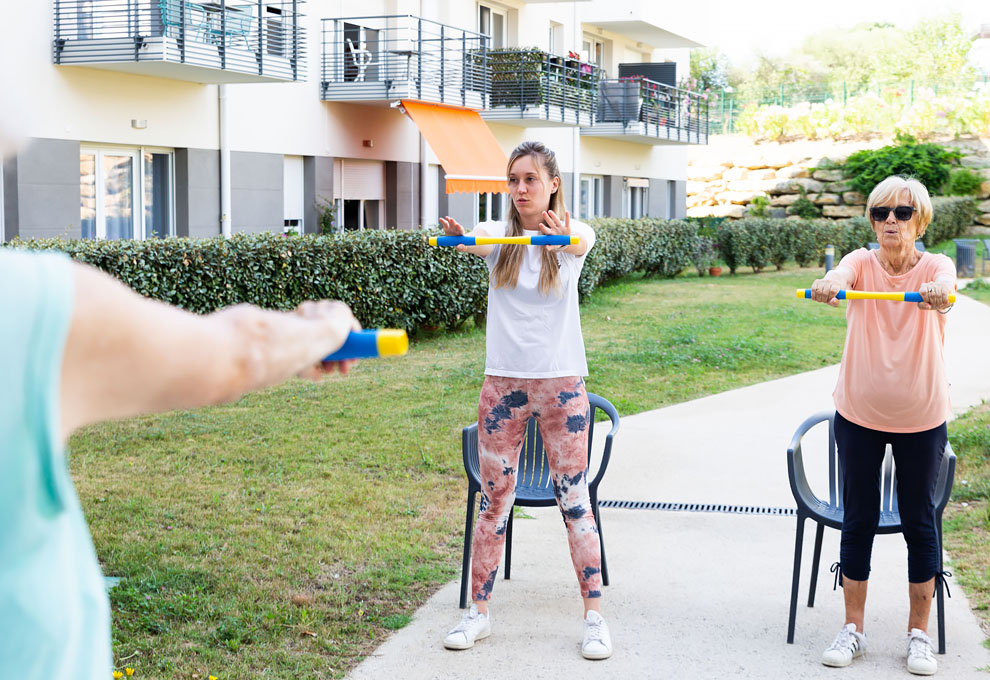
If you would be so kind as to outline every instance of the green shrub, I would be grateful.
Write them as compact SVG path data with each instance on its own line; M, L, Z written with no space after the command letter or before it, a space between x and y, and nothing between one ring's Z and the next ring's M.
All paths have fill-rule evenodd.
M770 217L770 199L766 196L758 196L753 197L753 198L748 207L748 216L753 217Z
M812 219L822 216L822 212L820 207L816 205L809 199L803 195L785 209L788 215L795 215L805 219Z
M864 195L868 195L876 185L891 175L903 175L915 177L933 194L940 190L949 180L952 162L961 157L961 152L946 149L936 144L910 144L887 146L874 150L862 150L850 155L844 166L846 177L852 188Z
M972 224L977 213L976 203L974 199L967 197L936 197L932 198L933 206L933 218L923 238L923 242L928 246L963 235Z
M782 227L787 233L787 238L790 244L792 256L796 263L802 267L806 267L817 260L818 254L824 252L824 246L828 244L824 241L819 245L816 229L816 223L809 220L785 220Z
M974 172L968 168L957 168L951 171L949 179L942 191L943 194L954 196L969 196L979 194L983 180L982 176Z

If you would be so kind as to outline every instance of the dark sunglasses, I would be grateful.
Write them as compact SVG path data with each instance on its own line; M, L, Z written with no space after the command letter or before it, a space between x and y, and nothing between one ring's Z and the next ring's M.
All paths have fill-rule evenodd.
M870 213L872 220L878 222L885 221L892 210L896 219L900 221L907 221L911 219L915 210L914 206L898 206L894 208L884 206L870 208Z

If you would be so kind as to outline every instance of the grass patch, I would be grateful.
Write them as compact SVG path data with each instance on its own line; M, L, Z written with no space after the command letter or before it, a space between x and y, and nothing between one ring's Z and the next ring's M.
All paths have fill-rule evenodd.
M945 546L951 557L951 567L955 576L964 587L971 604L986 634L990 637L990 403L986 402L949 423L949 436L958 458L952 500L945 513Z
M990 306L990 283L982 279L973 279L961 292L965 295Z
M484 332L469 325L460 331L419 339L403 359L362 362L347 378L334 377L319 385L293 381L223 406L133 419L88 428L71 438L71 466L105 574L123 579L112 592L114 655L145 677L172 679L198 677L339 678L410 617L423 601L459 572L465 486L459 448L461 428L475 419L485 353ZM793 289L807 286L821 271L792 267L782 272L668 280L634 278L598 289L581 310L591 376L587 388L610 398L623 416L833 363L840 359L845 327L843 311L794 299Z

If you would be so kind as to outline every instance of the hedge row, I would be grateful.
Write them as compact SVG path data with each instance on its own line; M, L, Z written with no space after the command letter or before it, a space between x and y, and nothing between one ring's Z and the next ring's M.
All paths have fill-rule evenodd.
M470 317L481 317L486 313L487 269L481 258L465 256L452 249L428 247L424 239L430 233L390 230L285 238L271 233L207 239L180 238L115 241L54 239L13 242L16 247L59 250L109 273L144 295L202 314L243 301L272 309L291 309L304 300L329 298L346 301L366 327L395 327L414 331L425 326L454 328ZM694 263L700 247L697 226L680 220L602 218L591 221L598 241L585 262L578 289L582 300L601 284L638 272L651 276L673 277ZM867 219L857 218L842 221L751 218L719 224L714 235L722 257L732 272L744 265L756 271L794 259L802 266L823 261L825 244L835 244L840 256L875 239ZM927 245L960 235L972 221L976 206L970 198L935 198L936 214L925 238Z
M793 259L802 267L814 263L823 264L825 246L830 244L836 247L836 256L840 257L856 249L864 247L877 239L868 219L863 216L844 220L747 218L731 222L722 222L715 229L715 236L722 259L733 273L740 267L747 266L758 272L773 264L780 270L784 262ZM969 197L937 197L933 199L934 215L922 241L928 246L962 235L971 224L976 213L975 202Z
M273 309L291 309L306 299L339 299L348 303L364 326L402 328L412 331L423 326L455 327L469 317L486 312L487 270L481 258L467 257L451 249L429 248L422 232L389 230L353 232L339 235L288 237L264 234L202 239L176 238L135 241L62 240L18 241L14 245L37 249L57 249L108 272L142 294L202 314L233 304L245 302Z

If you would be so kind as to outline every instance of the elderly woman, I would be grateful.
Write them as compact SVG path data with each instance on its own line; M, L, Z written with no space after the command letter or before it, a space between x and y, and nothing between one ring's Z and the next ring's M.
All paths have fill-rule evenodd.
M956 278L952 261L944 255L918 252L913 244L924 233L932 217L932 204L926 188L916 180L892 175L876 186L868 197L867 212L881 248L874 250L859 249L844 256L837 268L812 284L812 300L838 306L838 290L920 291L923 301L916 305L872 300L851 301L847 308L847 336L834 398L836 410L834 429L843 478L844 517L841 537L840 564L845 606L845 624L821 658L825 665L843 668L865 652L864 615L873 539L878 526L880 469L887 444L891 444L896 467L900 515L907 547L910 606L907 629L907 668L914 674L933 675L937 666L927 628L935 580L940 574L934 503L935 484L947 438L945 422L951 406L943 356L944 329Z

